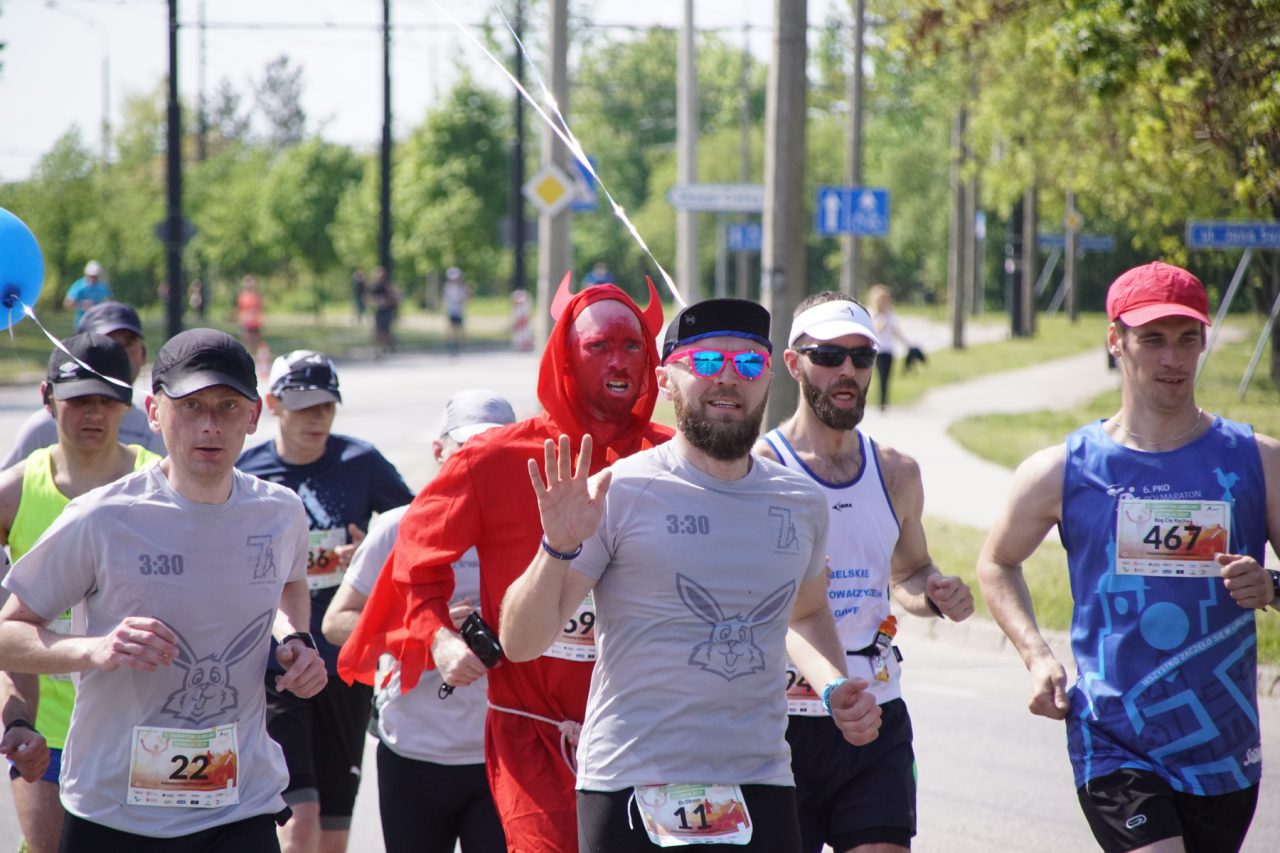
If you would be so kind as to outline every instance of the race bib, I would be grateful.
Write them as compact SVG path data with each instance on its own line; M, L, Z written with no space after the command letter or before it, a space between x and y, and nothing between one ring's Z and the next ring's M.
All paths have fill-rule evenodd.
M823 708L820 696L800 673L795 664L788 657L786 665L786 688L787 710L788 715L819 717L824 717L828 714Z
M590 662L596 660L596 649L594 639L595 607L593 593L588 592L586 597L563 628L560 636L543 655L566 660Z
M1116 548L1116 574L1174 577L1217 577L1221 568L1214 559L1214 554L1228 551L1230 539L1230 505L1224 501L1174 501L1134 498L1119 501L1117 509Z
M171 729L141 726L134 726L129 785L126 801L132 805L195 808L215 808L238 803L238 758L235 723L204 730Z
M322 530L311 530L309 534L310 539L307 568L307 583L310 590L318 590L337 586L341 583L344 572L339 571L338 560L335 550L337 546L347 544L347 536L345 528L331 528Z
M670 847L697 844L718 844L747 845L752 838L752 827L744 796L739 786L689 783L643 786L635 788L635 800L649 838L658 847Z

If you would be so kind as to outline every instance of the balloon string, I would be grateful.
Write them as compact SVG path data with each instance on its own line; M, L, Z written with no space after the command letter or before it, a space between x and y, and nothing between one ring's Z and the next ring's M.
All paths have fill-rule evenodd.
M686 304L670 276L651 250L623 208L616 200L590 161L581 145L561 113L554 97L545 84L523 43L500 8L498 10L522 54L530 60L528 65L548 104L558 120L559 127L513 74L438 0L432 1L485 56L489 58L566 147L581 166L596 182L608 201L613 213L622 223L630 235L656 266L662 279L676 302L683 308Z
M69 351L66 346L45 327L37 316L32 307L14 296L4 302L6 308L13 309L10 299L20 305L24 315L30 317L36 325L52 343L56 349L60 350L79 366L94 375L112 384L128 389L132 392L132 385L116 378L104 375L96 370ZM17 349L13 329L14 323L10 321L8 330L16 353Z

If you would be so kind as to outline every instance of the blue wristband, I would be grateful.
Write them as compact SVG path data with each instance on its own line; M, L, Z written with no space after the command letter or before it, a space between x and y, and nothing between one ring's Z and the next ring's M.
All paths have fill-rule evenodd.
M582 548L581 542L572 552L562 552L557 550L550 546L544 536L541 540L541 547L546 553L555 559L563 561L570 561L576 558L581 554Z
M845 683L848 679L846 678L838 678L828 683L823 689L821 696L821 700L823 708L829 715L831 714L830 699L832 692L841 684Z

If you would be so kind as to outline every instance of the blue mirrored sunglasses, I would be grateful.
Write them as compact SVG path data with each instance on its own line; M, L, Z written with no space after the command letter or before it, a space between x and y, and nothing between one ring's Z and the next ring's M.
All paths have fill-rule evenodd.
M729 352L713 349L691 349L674 356L672 360L688 359L694 373L702 378L712 378L720 375L728 361L732 363L737 374L743 379L748 381L758 379L769 366L770 354L752 350Z

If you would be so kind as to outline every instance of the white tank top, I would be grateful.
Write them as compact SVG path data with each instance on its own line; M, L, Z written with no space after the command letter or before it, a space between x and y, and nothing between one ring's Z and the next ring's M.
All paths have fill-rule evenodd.
M862 463L861 468L851 481L839 485L825 481L802 462L781 432L774 428L764 438L782 465L807 474L821 489L827 498L829 509L828 555L829 575L828 596L842 644L847 651L861 650L872 643L883 620L890 615L889 586L891 557L899 536L900 527L885 486L874 441L858 431ZM900 697L900 668L895 655L888 655L890 678L886 683L873 678L870 657L849 654L847 663L850 676L868 679L879 703Z

